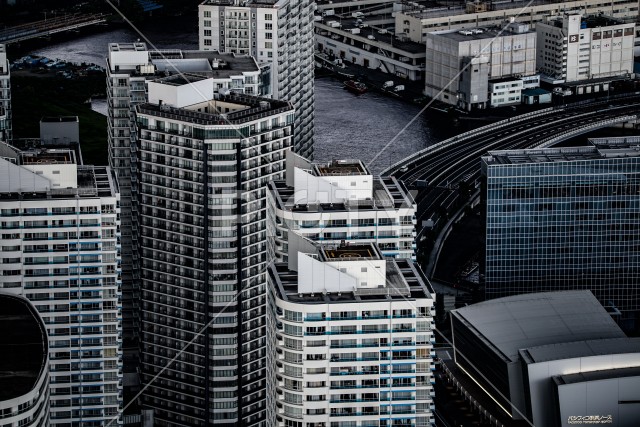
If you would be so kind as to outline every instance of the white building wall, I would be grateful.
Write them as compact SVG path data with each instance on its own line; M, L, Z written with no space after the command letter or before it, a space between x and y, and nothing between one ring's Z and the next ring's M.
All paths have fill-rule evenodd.
M73 164L35 164L33 165L23 165L24 168L51 181L51 188L77 188L77 165Z
M49 336L51 388L51 425L67 425L73 422L106 424L114 419L114 425L122 425L118 414L122 407L122 350L121 331L119 217L119 194L108 197L83 197L25 200L5 199L0 206L0 254L3 261L0 265L0 290L27 297L41 315Z
M286 426L299 422L304 426L318 425L312 423L352 423L377 424L383 417L398 423L427 426L433 424L433 362L431 357L433 334L433 299L373 301L362 304L353 301L311 304L289 302L277 298L275 302L278 314L276 373L278 426Z
M294 151L310 159L313 159L313 76L314 70L313 47L313 13L316 4L309 0L293 3L288 0L281 0L270 4L247 3L224 6L203 2L199 7L199 45L201 50L218 50L222 52L248 53L255 57L261 67L267 67L271 69L270 95L275 99L291 101L296 111L296 119L294 137Z
M562 28L546 23L539 23L537 29L539 50L538 55L538 67L542 73L552 78L571 82L622 75L633 72L633 63L635 32L635 24L631 23L592 28L581 28L582 14L573 14L557 18L563 20Z
M532 414L533 425L556 425L555 412L548 410L554 407L551 377L558 375L564 375L577 373L612 369L636 367L640 366L640 353L630 353L626 354L610 354L598 356L582 357L527 364ZM599 414L572 414L575 415L603 415Z
M294 203L338 203L348 200L362 200L372 197L373 189L373 176L369 175L357 175L345 176L341 175L331 176L317 176L299 168L295 168L294 173Z
M174 85L170 85L159 82L155 82L151 81L147 83L148 89L148 97L150 103L157 103L161 101L166 104L179 108L199 103L206 102L211 99L214 89L214 78L207 78L207 79L191 82L187 84Z

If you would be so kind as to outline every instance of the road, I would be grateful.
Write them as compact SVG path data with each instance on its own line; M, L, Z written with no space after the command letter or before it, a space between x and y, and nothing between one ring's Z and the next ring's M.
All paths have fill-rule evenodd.
M455 137L430 147L396 164L381 174L392 175L401 180L409 187L417 190L416 195L419 239L423 230L432 226L423 227L423 221L432 220L437 223L440 217L450 215L460 196L459 186L463 186L471 192L478 183L480 175L480 157L493 150L533 148L557 142L591 130L608 126L616 122L626 121L640 115L640 96L635 95L609 101L559 107L515 117Z

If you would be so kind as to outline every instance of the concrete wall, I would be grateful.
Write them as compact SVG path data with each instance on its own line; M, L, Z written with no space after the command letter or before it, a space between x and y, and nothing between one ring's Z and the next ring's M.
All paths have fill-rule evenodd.
M294 199L294 203L340 203L346 200L354 199L363 199L368 197L372 197L373 185L373 181L372 176L368 175L356 176L326 176L317 177L301 169L296 168L294 175L294 187L295 185Z
M534 425L547 426L557 425L554 419L554 411L550 410L555 405L552 399L552 393L553 387L551 377L558 375L563 375L584 372L640 366L640 354L635 352L630 354L618 354L576 358L531 364L527 366L529 388L533 420ZM587 413L573 413L568 415L592 415L592 410ZM583 398L582 403L587 402ZM634 405L639 407L640 411L640 405ZM590 408L586 406L585 410Z
M74 121L66 120L54 121L40 121L40 139L48 143L56 143L60 144L75 143L79 143L79 124L78 119L76 116Z
M557 387L559 406L559 419L555 425L566 427L571 427L591 425L604 425L614 427L636 427L640 421L640 403L619 403L622 402L640 401L640 376L633 376L559 385Z

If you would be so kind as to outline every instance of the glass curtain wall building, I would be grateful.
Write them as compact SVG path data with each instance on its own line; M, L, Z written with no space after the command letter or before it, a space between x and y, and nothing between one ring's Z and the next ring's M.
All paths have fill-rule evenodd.
M626 317L640 308L638 293L640 285L640 138L593 139L594 146L493 152L482 158L483 194L486 239L484 272L487 299L523 293L576 289L590 289L604 306L614 306Z

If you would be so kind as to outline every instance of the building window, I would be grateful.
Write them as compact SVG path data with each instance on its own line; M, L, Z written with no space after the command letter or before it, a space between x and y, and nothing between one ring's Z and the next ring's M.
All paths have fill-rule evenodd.
M272 39L272 33L270 32L266 32L265 35L265 39L270 40Z
M211 11L204 11L204 17L206 18L210 18L211 16Z
M268 21L272 20L272 14L265 14L265 18L264 19Z
M268 30L272 30L272 23L265 23L265 29Z
M211 27L211 20L204 20L204 27Z
M204 45L207 46L212 46L212 42L211 39L204 39Z
M211 35L211 30L204 30L204 36L206 37L210 37Z
M268 49L272 49L272 42L265 42L265 48Z

